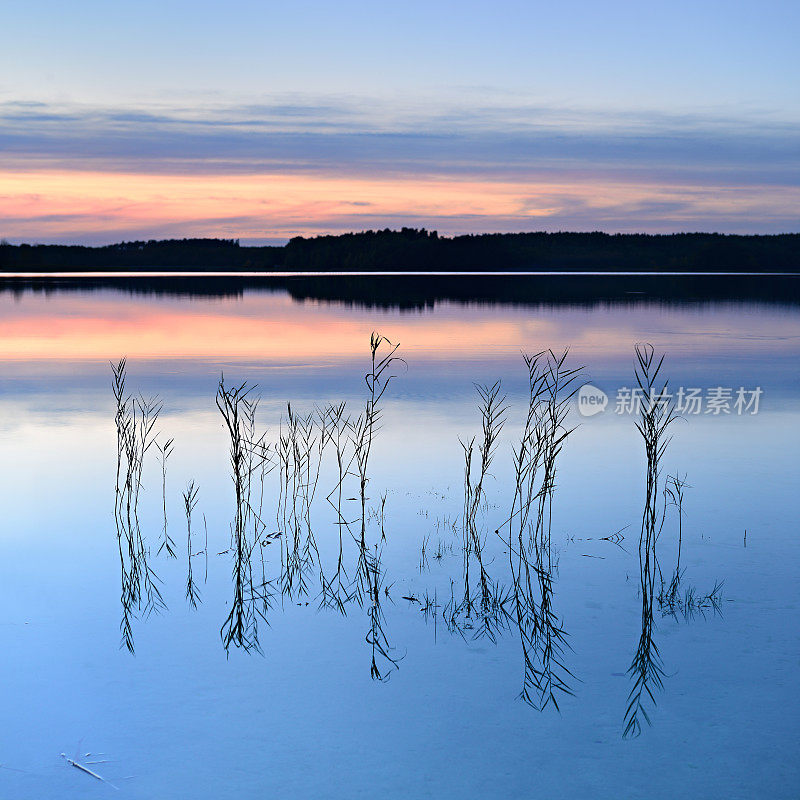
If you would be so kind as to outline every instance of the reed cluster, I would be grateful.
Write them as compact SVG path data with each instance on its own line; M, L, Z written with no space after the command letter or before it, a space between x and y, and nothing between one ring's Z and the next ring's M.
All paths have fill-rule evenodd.
M659 487L663 461L670 439L667 431L675 418L674 406L667 390L669 381L661 376L664 355L657 359L652 344L637 344L635 348L635 375L641 398L639 418L635 423L644 443L646 463L645 500L641 524L638 553L641 602L641 630L637 649L628 671L633 683L625 712L623 737L637 736L641 731L641 721L651 724L647 706L655 704L655 691L663 688L664 669L654 635L653 605L655 597L654 586L658 565L656 546L663 525L665 506L659 507Z
M478 513L482 502L486 497L486 483L495 454L498 438L505 424L506 398L501 393L501 385L499 381L490 386L476 384L479 397L479 409L482 425L482 435L478 448L477 470L473 470L473 457L476 437L460 442L464 455L464 495L461 526L462 530L462 539L464 582L464 611L469 617L474 607L470 589L470 561L475 559L479 574L481 611L484 618L489 614L492 607L493 590L483 557L484 537L478 529Z
M216 402L229 436L229 458L235 498L230 550L234 556L232 572L234 592L230 611L219 632L226 651L232 645L243 649L260 651L258 628L259 617L265 620L270 598L270 587L264 583L258 584L254 577L252 558L255 547L270 537L262 515L263 479L273 467L272 454L263 434L257 436L255 418L258 400L252 396L253 387L245 383L226 387L223 375L218 386Z
M355 605L366 613L371 678L386 681L401 661L388 639L383 602L392 602L383 561L387 540L387 490L370 499L371 461L382 420L384 396L393 378L399 346L375 332L371 335L366 401L357 415L349 414L345 403L327 404L302 414L288 402L274 442L256 424L259 399L254 385L219 383L215 400L227 434L233 502L230 536L233 594L229 612L219 632L224 647L260 652L259 623L267 623L273 596L294 600L313 597L312 571L318 572L318 605L344 614ZM545 351L523 356L529 385L520 435L511 448L510 507L502 523L493 528L508 557L507 568L498 569L487 546L486 519L493 511L488 488L509 410L500 382L476 385L481 434L459 440L463 454L463 498L460 515L435 518L435 532L449 535L452 545L439 538L431 553L431 532L423 533L419 562L421 574L450 555L461 563L460 581L450 580L450 598L441 606L436 591L403 597L436 625L440 615L450 633L496 641L501 632L512 631L519 636L523 666L521 698L535 709L556 708L577 679L567 665L568 637L556 603L557 556L552 544L553 510L563 447L574 430L569 418L571 402L579 387L582 368L568 365L568 352ZM650 345L636 345L635 375L641 400L636 426L645 447L644 499L638 548L641 627L637 648L628 670L632 681L624 716L623 737L638 736L663 685L664 669L655 639L654 606L671 617L720 612L720 582L707 595L682 585L683 522L686 476L661 477L675 414L662 373L663 361ZM162 406L157 397L127 394L125 361L112 365L117 439L115 517L122 573L122 642L133 653L133 617L165 607L138 514L146 454L153 448L160 464L162 522L158 551L173 559L177 555L167 518L167 468L175 440L159 441L156 428ZM201 598L192 563L203 554L208 577L208 530L204 515L205 547L195 552L194 541L199 488L191 480L182 495L186 524L187 573L186 600L195 609ZM330 548L318 546L319 527L311 517L332 453L333 487L324 498L334 515ZM669 506L677 511L677 558L665 581L656 551ZM264 510L270 496L266 478L274 471L278 474L274 516ZM280 563L267 564L267 547L279 541ZM601 538L622 548L622 531Z
M569 681L574 677L565 664L564 657L567 646L566 633L554 609L553 596L553 568L551 543L552 511L559 457L566 441L574 429L567 426L570 402L577 391L581 368L567 367L568 350L558 355L549 350L523 356L528 372L529 395L527 411L521 439L513 450L514 491L507 527L507 543L511 576L514 614L523 656L523 685L520 695L525 702L541 710L551 703L558 710L558 694L572 694Z
M112 365L112 388L115 401L115 417L117 452L114 514L121 569L121 600L123 615L121 623L122 643L130 652L134 652L132 620L136 613L148 615L165 607L159 587L159 580L149 561L149 551L139 519L139 504L145 459L156 438L155 427L162 407L157 397L129 396L126 387L126 359Z

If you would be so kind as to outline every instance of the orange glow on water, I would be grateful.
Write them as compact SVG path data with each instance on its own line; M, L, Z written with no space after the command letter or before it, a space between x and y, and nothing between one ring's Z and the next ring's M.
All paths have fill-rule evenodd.
M81 300L59 298L59 312L51 315L46 298L25 299L28 312L22 315L4 314L0 318L0 360L83 359L115 359L121 354L134 358L286 362L321 362L363 358L370 332L383 321L386 330L402 330L404 352L417 352L424 358L467 358L485 349L504 349L532 334L545 336L550 325L545 320L497 319L488 314L464 319L450 313L435 317L424 315L382 320L365 311L343 312L336 307L312 303L296 304L284 295L270 295L239 300L196 301L186 304L128 299L111 302L90 296ZM430 350L431 341L437 341L437 348Z
M459 361L480 358L519 358L519 352L570 346L575 358L587 363L602 359L631 359L632 342L653 338L653 328L663 316L663 330L655 340L668 348L697 353L718 353L720 348L741 354L751 352L796 352L800 338L797 317L779 311L751 316L743 330L741 310L716 311L712 317L691 309L672 309L661 312L652 307L617 311L612 307L556 309L438 303L434 311L408 313L345 307L339 304L313 301L297 302L284 293L247 292L241 297L185 300L161 296L139 297L102 291L58 295L25 294L19 299L8 293L0 294L0 360L17 362L51 360L110 360L125 355L132 359L194 360L271 363L278 365L308 364L327 365L363 359L370 332L378 330L400 344L409 361Z

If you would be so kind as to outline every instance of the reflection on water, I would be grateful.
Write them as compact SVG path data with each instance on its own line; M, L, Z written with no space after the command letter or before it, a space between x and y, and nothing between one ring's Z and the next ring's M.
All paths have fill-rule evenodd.
M204 554L205 550L198 553L193 553L192 538L192 515L198 501L199 488L191 480L183 493L184 509L185 509L187 528L187 558L188 570L187 579L186 598L192 608L197 608L197 605L200 600L200 593L193 577L192 560L197 556Z
M530 305L436 301L413 312L292 299L285 291L245 289L240 296L127 296L107 288L96 292L0 295L0 449L3 454L0 611L5 711L21 733L0 755L0 785L16 797L84 797L86 774L49 759L88 736L74 762L89 765L88 751L115 754L98 772L130 796L216 797L236 793L358 796L379 781L389 796L525 796L534 767L542 792L563 797L672 796L677 779L699 796L791 796L796 774L786 755L798 732L791 691L797 641L789 626L798 570L792 503L798 445L800 316L790 305L743 302L664 304L648 302ZM661 394L668 374L670 387L761 386L763 393L757 415L678 415ZM586 382L608 395L638 385L645 399L637 413L581 414L574 392Z
M114 398L116 405L115 420L117 436L116 481L114 513L121 568L121 600L123 608L122 631L123 643L132 654L134 649L131 616L136 611L142 611L146 615L165 607L158 585L159 580L151 566L150 553L140 522L139 506L145 457L154 443L156 434L155 427L162 407L156 398L130 397L126 392L125 358L112 365Z
M216 399L217 407L222 415L230 440L229 456L235 496L234 519L231 525L231 542L229 551L233 559L233 596L229 613L220 631L226 652L231 645L247 650L260 650L258 631L258 618L265 619L270 600L269 586L264 579L259 586L254 582L252 558L256 546L263 557L262 542L266 542L267 527L263 519L263 479L271 467L268 448L263 436L256 436L256 412L258 401L252 394L252 387L245 383L234 387L225 387L224 376L220 381Z
M572 674L565 664L566 633L554 608L552 545L552 516L559 457L567 439L574 430L566 425L571 400L579 388L581 369L567 366L568 350L557 357L551 350L532 356L524 355L529 384L528 410L520 444L514 451L515 486L509 521L508 550L512 576L516 615L524 661L524 681L521 697L532 705L543 710L550 702L558 710L558 693L572 694L570 682Z
M346 403L327 404L306 415L298 414L288 402L275 442L257 430L258 386L246 383L227 387L222 376L215 401L230 439L229 459L235 493L230 550L233 560L233 598L220 634L226 653L231 646L260 653L259 620L268 623L274 587L279 587L282 602L313 602L319 609L332 608L346 616L350 607L367 608L370 627L365 639L371 650L370 677L384 682L400 664L386 633L382 599L391 599L383 561L386 492L380 496L380 506L368 512L369 458L380 427L383 399L395 374L392 367L407 363L397 355L400 345L373 331L369 341L371 368L365 373L366 402L355 422L345 415ZM487 486L508 409L500 383L476 385L482 432L480 441L458 439L464 455L463 501L460 525L461 575L447 575L451 598L443 612L448 632L496 643L501 632L516 630L521 646L523 673L521 700L542 712L549 705L559 710L559 695L574 695L571 684L575 677L566 664L567 632L555 609L552 533L559 457L574 428L568 420L584 369L569 365L567 349L558 355L549 350L522 357L528 376L527 411L519 442L512 446L513 488L509 515L494 532L497 538L487 547L488 531L479 523L479 511L491 508ZM635 425L645 445L645 499L638 547L642 633L629 672L633 682L624 716L623 737L640 735L642 721L653 724L648 707L656 704L655 691L663 689L664 668L654 637L654 602L667 614L691 614L709 607L719 610L721 583L700 599L691 587L680 597L683 499L687 481L670 476L662 489L661 475L675 409L663 369L664 355L657 357L652 345L636 344L635 380L644 399ZM158 399L126 395L126 362L124 358L112 366L118 444L115 516L122 563L123 645L133 654L132 611L165 609L139 521L138 507L145 456L153 444L160 458L164 515L163 538L157 552L175 558L168 534L165 499L166 463L174 438L158 446L156 426L162 406ZM336 483L325 498L337 512L338 550L334 567L328 572L311 519L326 452L334 449ZM675 569L666 588L655 548L664 527L668 502L678 511L678 547ZM193 553L192 520L200 489L191 480L182 495L187 527L188 570L186 600L195 609L201 596L193 577L192 559L205 554L207 581L208 547ZM426 587L423 602L410 596L403 599L418 603L425 619L439 617L438 586ZM279 478L275 517L278 529L270 532L265 501L274 494L265 481L277 465ZM279 573L267 579L266 546L280 541ZM491 578L487 564L495 559L499 540L508 554L508 571L498 567ZM355 546L355 563L346 568L343 530ZM430 569L426 550L431 536L423 536L419 572ZM342 503L345 495L359 510L347 512ZM620 544L619 532L602 539ZM661 580L660 593L654 592L657 574ZM441 541L435 559L444 558Z
M647 702L655 704L654 690L662 689L664 672L659 651L654 639L653 603L656 573L659 569L656 548L659 535L663 526L664 514L659 507L660 496L659 489L664 459L669 442L669 429L675 418L674 404L668 391L668 380L662 372L664 356L657 357L653 346L636 344L636 382L644 398L636 426L644 442L646 462L645 499L639 541L640 590L642 609L642 628L636 653L628 670L633 682L625 715L624 736L637 735L641 732L641 718L650 724L651 720L647 710Z

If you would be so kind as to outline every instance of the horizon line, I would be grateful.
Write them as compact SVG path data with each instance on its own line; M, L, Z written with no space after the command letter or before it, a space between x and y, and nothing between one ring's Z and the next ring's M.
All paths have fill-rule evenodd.
M33 241L13 242L4 237L0 238L0 246L23 247L71 247L100 248L111 247L119 244L177 242L194 241L227 242L239 247L285 247L294 239L314 240L319 238L353 236L364 234L399 233L405 231L424 232L430 235L435 234L438 239L452 240L459 238L490 236L521 236L534 234L550 236L567 235L586 235L599 234L611 237L641 236L651 238L664 238L676 236L715 236L729 238L775 238L785 236L800 236L800 230L790 230L774 233L729 233L709 230L673 231L667 233L606 231L601 229L547 231L543 230L515 231L483 231L467 233L441 234L436 230L424 227L418 228L404 226L398 229L390 228L369 228L333 233L321 233L310 236L299 235L288 238L281 243L263 244L242 244L242 237L206 236L186 236L182 237L121 239L102 244L86 244L78 242L49 242Z

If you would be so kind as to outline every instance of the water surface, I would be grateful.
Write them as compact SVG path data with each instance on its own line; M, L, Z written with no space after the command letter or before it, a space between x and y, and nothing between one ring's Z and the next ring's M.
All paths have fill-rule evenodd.
M245 796L350 797L673 797L679 789L697 798L797 797L797 625L798 542L795 503L800 425L800 311L795 303L740 299L670 302L643 294L615 300L548 301L499 302L434 299L401 307L295 297L288 289L248 286L241 291L140 294L117 285L0 292L0 640L3 651L0 795L18 798L109 796L199 798ZM227 385L258 384L257 429L273 444L293 414L344 401L353 418L363 410L372 330L401 345L369 461L366 535L380 551L382 652L374 659L371 598L351 599L340 608L321 608L317 562L309 571L308 593L281 593L281 541L259 546L255 569L272 587L271 607L258 617L257 649L225 643L219 634L235 596L231 527L235 518L228 435L214 400L222 374ZM481 635L480 613L452 615L463 596L463 442L482 433L475 385L501 381L508 411L477 518L487 571L498 587L509 587L511 570L504 524L513 501L512 455L526 417L528 384L521 352L560 351L611 399L604 413L584 418L573 404L553 495L548 571L552 609L565 643L553 672L567 688L541 711L518 697L525 686L524 649L511 604L493 636ZM645 494L645 452L632 415L615 413L618 391L634 385L634 344L652 342L673 388L761 390L758 413L687 414L673 425L661 477L686 474L681 557L681 598L694 591L694 607L654 607L652 636L663 668L639 736L622 738L643 622L638 545ZM178 558L157 554L163 527L161 470L153 448L146 455L139 504L140 526L166 609L132 611L133 656L123 644L120 555L114 516L117 448L110 364L126 356L128 392L161 398L157 440L175 439L166 477L167 519ZM336 461L328 448L310 518L325 574L336 572L337 514L325 498L336 485ZM189 480L198 487L193 550L208 553L191 559L200 599L196 610L186 601L187 548L183 493ZM676 564L677 509L668 507L656 553L665 581ZM282 532L278 469L266 477L263 504L270 534ZM356 580L358 545L345 535L346 585ZM358 481L350 477L343 497L349 521L358 517ZM64 761L61 753L99 774L103 782Z

